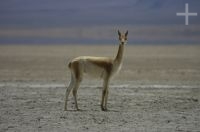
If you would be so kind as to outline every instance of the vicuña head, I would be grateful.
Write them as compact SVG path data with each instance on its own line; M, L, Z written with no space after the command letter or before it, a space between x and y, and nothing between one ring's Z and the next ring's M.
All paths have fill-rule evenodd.
M118 51L116 56L114 59L106 57L83 56L82 56L75 58L71 61L70 61L68 66L71 72L71 80L69 86L66 91L65 108L66 111L67 109L67 103L68 97L72 89L73 89L73 94L75 102L76 109L79 110L77 102L77 89L78 89L83 77L84 72L85 73L97 78L101 78L105 81L103 81L103 86L101 104L101 108L104 112L105 111L107 110L107 106L108 92L109 92L108 88L109 82L112 76L116 74L121 68L123 56L124 49L124 45L125 45L127 41L128 32L127 30L125 34L122 34L118 29L119 42L120 40Z
M127 38L128 32L127 30L125 34L121 34L121 33L118 29L119 40L121 44L125 44L127 42Z

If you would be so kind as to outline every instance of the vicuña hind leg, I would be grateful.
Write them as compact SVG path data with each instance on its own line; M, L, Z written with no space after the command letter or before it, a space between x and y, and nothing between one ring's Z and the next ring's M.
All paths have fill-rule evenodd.
M79 87L81 80L76 80L75 83L75 87L73 89L73 93L75 104L76 109L79 110L80 110L78 106L77 99L77 91Z
M66 112L67 109L67 104L69 95L72 89L74 88L75 84L75 79L72 73L71 76L71 80L69 85L67 89L66 88L66 93L65 97L66 95L65 100L65 107L64 108Z

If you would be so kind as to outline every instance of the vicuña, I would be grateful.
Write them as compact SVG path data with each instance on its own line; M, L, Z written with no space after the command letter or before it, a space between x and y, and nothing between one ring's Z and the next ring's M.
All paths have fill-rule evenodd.
M106 57L83 56L82 56L75 58L69 62L68 66L71 72L71 80L69 86L66 91L65 108L66 111L67 109L67 105L68 97L72 89L73 89L73 95L76 109L79 110L79 108L77 102L77 89L78 89L83 77L84 72L85 73L93 76L94 77L99 78L99 77L103 79L102 99L101 100L101 109L104 111L108 110L107 109L107 103L109 90L108 87L111 77L115 74L121 69L123 56L124 50L124 46L127 42L127 38L128 32L127 30L125 34L122 34L118 29L119 42L120 40L118 51L116 56L114 59Z

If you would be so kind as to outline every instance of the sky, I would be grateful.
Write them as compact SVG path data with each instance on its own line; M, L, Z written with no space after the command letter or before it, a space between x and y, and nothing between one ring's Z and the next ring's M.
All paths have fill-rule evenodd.
M78 31L85 27L84 30L91 26L96 27L113 27L128 26L132 28L139 26L149 27L154 26L160 26L160 31L171 26L177 25L182 27L186 29L181 29L185 32L186 30L190 31L189 34L200 35L200 31L195 29L194 26L200 27L200 0L12 0L0 0L0 29L24 29L57 28L68 28L75 27L73 28L81 27ZM176 12L184 12L185 8L185 3L189 3L189 11L198 13L198 17L189 17L189 26L185 27L184 24L185 18L176 16ZM0 32L0 44L3 39L9 38L10 37Z
M110 25L127 24L131 25L138 24L182 24L184 19L183 17L177 17L176 12L184 12L185 3L189 3L189 11L194 12L200 13L200 0L97 0L35 0L13 0L15 1L7 0L2 0L0 3L0 26L49 26L59 26L94 25ZM200 24L200 17L191 17L191 24Z

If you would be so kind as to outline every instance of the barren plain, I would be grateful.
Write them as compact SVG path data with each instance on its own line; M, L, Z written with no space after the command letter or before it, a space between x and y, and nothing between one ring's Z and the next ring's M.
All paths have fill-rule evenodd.
M200 132L200 46L196 45L173 45L169 46L165 45L160 46L156 45L146 45L140 46L126 45L123 66L119 74L111 81L107 112L101 111L100 104L102 85L102 81L85 76L85 77L78 91L78 101L81 111L75 111L72 94L69 99L69 110L64 112L64 101L66 88L70 80L70 75L67 66L68 61L77 56L84 55L103 56L114 57L117 52L118 45L41 45L1 45L0 50L0 131L16 132L39 131L37 132L50 131L89 131L93 132L112 131L167 132Z

